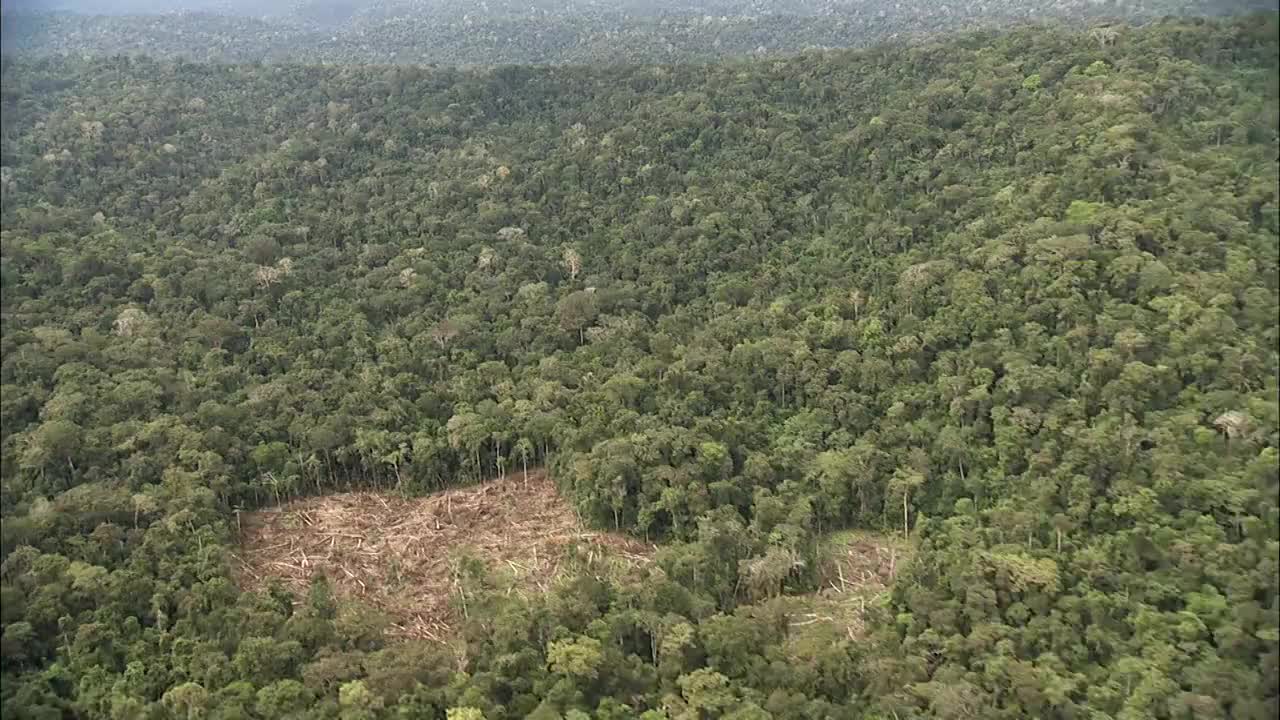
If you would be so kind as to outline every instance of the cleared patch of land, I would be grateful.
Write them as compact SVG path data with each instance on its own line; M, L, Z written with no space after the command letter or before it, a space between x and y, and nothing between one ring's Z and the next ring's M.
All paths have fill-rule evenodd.
M340 597L356 598L385 612L393 620L392 631L399 636L446 640L456 616L451 599L457 597L456 560L467 552L511 578L514 592L545 591L559 576L567 548L576 543L589 554L613 556L631 564L646 564L656 548L629 537L587 530L544 472L531 472L527 482L521 472L479 485L446 491L419 498L404 498L394 494L366 492L338 494L302 499L268 510L241 515L241 545L236 555L238 580L245 589L260 589L276 578L302 597L316 574L326 574Z
M795 597L791 616L795 639L800 642L810 638L826 642L832 629L854 640L864 633L867 608L885 599L892 581L912 556L912 544L901 536L851 530L835 532L824 538L819 550L819 573L821 586L816 592Z

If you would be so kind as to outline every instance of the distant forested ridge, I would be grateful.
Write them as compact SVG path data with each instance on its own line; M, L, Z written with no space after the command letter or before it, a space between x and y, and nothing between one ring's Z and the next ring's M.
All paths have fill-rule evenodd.
M27 55L135 55L217 62L432 64L487 66L510 64L602 64L702 62L735 57L793 54L804 50L861 47L889 41L916 40L958 31L1047 23L1143 23L1169 16L1227 16L1280 9L1275 0L1111 0L966 0L959 2L800 0L769 2L745 0L686 0L590 2L430 0L312 0L305 2L222 0L187 0L174 4L146 0L99 2L33 0L9 4L1 25L4 53Z
M873 720L920 718L1273 719L1280 710L1280 476L1278 26L1272 16L971 33L925 43L698 66L440 68L227 64L121 57L3 58L0 160L0 710L5 718L297 718ZM493 568L458 560L450 574L467 621L454 645L388 641L378 615L338 601L322 579L307 594L238 591L230 572L239 513L295 497L355 488L421 494L505 473L525 462L544 466L585 522L658 542L662 548L642 579L605 578L580 557L570 580L526 599L498 591ZM869 608L866 634L800 639L784 600L818 588L816 550L825 533L853 527L910 535L916 551L884 603Z

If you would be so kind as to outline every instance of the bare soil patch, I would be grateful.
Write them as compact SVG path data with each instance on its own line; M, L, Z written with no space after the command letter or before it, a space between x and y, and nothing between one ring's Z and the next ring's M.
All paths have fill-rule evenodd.
M393 494L368 492L346 493L297 500L269 510L241 515L241 544L236 557L238 582L246 589L260 589L276 577L301 597L317 573L327 575L339 597L356 598L380 609L392 619L394 635L446 641L456 617L450 598L456 597L455 565L460 553L470 553L511 577L513 592L546 591L559 575L567 548L572 544L587 547L587 552L617 558L634 565L647 563L656 549L630 537L587 530L544 472L531 472L527 484L520 472L476 486L444 491L423 498L404 498Z

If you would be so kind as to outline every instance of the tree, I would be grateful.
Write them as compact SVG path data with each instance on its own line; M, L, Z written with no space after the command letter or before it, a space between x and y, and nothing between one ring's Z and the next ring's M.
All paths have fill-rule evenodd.
M852 449L823 451L814 457L811 472L815 477L824 499L824 503L831 507L830 514L838 518L845 514L845 506L850 490L858 486L857 477L857 457ZM865 508L865 498L863 502Z
M902 505L903 531L904 537L909 537L909 504L913 493L924 485L924 476L918 471L914 469L901 467L895 470L889 484L889 495L901 499Z
M746 579L746 584L754 599L773 597L782 593L785 581L796 569L804 565L796 551L779 547L770 547L762 557L741 561L742 568L739 574Z
M585 329L595 321L598 311L594 293L583 290L579 290L566 295L558 304L559 319L561 328L566 331L576 331L579 337L579 344L585 343Z
M28 435L26 447L22 455L21 466L39 471L42 477L52 468L65 464L67 468L68 486L72 481L77 470L74 458L81 450L83 431L75 423L63 420L52 420L41 424Z
M383 706L382 698L376 696L371 693L362 681L356 680L342 684L338 694L341 720L369 720L376 717Z
M291 679L283 679L266 685L257 691L256 696L255 709L258 714L269 717L288 718L301 717L312 701L310 691L300 683Z
M582 267L582 259L578 252L572 248L565 248L562 254L562 262L571 279L576 281Z
M199 684L192 682L188 682L173 688L166 692L162 700L165 705L175 716L195 720L205 717L209 711L209 693Z
M450 446L456 450L460 449L468 452L472 459L472 464L479 478L483 470L481 463L481 450L484 444L489 438L490 433L481 416L475 412L467 411L462 411L450 418L447 425Z
M735 698L729 686L729 678L708 668L703 668L682 676L677 681L681 694L689 709L688 714L679 716L693 718L718 717L735 703Z
M530 456L534 451L533 443L526 437L520 437L517 441L514 447L515 452L520 456L522 464L523 478L524 483L527 487L529 478L528 469L528 460Z
M555 641L547 646L547 662L553 672L583 681L591 681L599 677L603 654L600 642L594 638L581 636L572 639Z

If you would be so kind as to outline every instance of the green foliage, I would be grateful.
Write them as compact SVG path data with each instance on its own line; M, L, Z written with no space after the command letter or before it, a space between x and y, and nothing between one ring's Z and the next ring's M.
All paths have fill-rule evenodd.
M598 677L600 664L603 658L600 642L592 637L583 637L572 640L553 641L547 648L547 657L550 668L553 672L585 680L592 680Z
M128 58L4 59L0 302L1 713L11 717L452 718L1273 717L1277 711L1280 456L1276 30L1274 17L1081 30L1035 28L918 44L700 67L447 68L221 65ZM466 613L451 647L388 640L385 620L317 581L308 597L237 591L230 572L239 511L351 488L418 493L543 466L586 521L664 543L654 563L633 577L605 578L590 556L564 558L578 572L528 599L495 592L480 562L459 562L456 578ZM916 546L885 603L867 607L868 637L798 641L785 596L818 589L825 532L854 527L901 533Z
M309 1L185 0L176 5L148 0L127 0L137 13L107 13L89 0L64 0L51 6L38 0L14 0L7 4L3 40L6 53L114 56L140 53L199 62L262 62L444 64L488 67L515 64L600 64L708 61L755 56L784 55L815 48L864 47L901 39L925 40L943 33L980 27L1005 27L1022 23L1147 22L1169 16L1225 16L1276 9L1268 0L1221 0L1211 3L1176 0L1100 4L1083 0L1030 0L951 4L783 0L763 6L750 0L655 0L601 3L584 0L493 0L478 5L464 0L433 0L428 6L414 0ZM1117 40L1104 24L1095 40L1104 45ZM309 145L292 146L290 155L308 160ZM182 9L206 12L172 13Z

